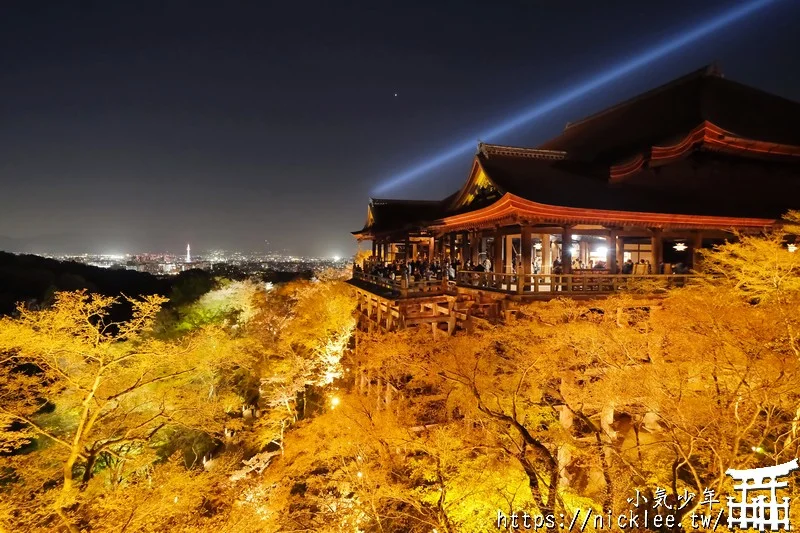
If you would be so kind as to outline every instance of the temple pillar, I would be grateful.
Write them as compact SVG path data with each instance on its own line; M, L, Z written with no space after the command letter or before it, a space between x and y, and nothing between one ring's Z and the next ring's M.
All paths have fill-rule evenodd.
M697 231L692 233L692 269L697 270L700 265L702 257L699 250L702 250L703 240L703 236L701 231Z
M492 270L496 273L503 273L503 236L499 227L497 228L494 234L493 245L493 251Z
M511 273L513 269L513 235L506 235L505 238L504 249L505 247L504 262L504 273Z
M412 260L412 253L410 241L410 237L406 236L404 243L404 259L407 263L408 262Z
M450 250L449 251L449 264L455 263L457 259L457 233L451 233L449 237Z
M571 255L572 239L572 228L569 226L564 226L562 229L561 239L562 237L561 258L563 272L567 274L572 272L571 263L572 259Z
M530 281L530 275L532 271L532 250L531 227L526 225L521 228L520 244L521 250L521 264L517 271L517 283L519 292L527 289Z
M471 233L470 244L471 261L473 268L478 264L480 248L480 234L477 230Z
M659 267L661 263L663 252L662 248L663 246L662 233L660 229L653 229L651 237L651 255L652 259L651 264L651 274L658 274L660 271Z
M412 261L416 261L418 257L418 247L417 243L412 243L411 246L412 253L411 258Z
M469 253L469 232L463 231L460 235L460 243L458 259L461 261L462 268L470 258Z
M618 236L616 240L616 253L617 259L620 265L619 271L621 272L621 268L624 261L624 237Z
M377 260L378 256L378 246L377 242L374 238L372 241L372 258Z
M607 266L611 274L615 274L619 273L619 269L617 265L618 257L618 245L617 241L618 237L616 230L610 230L608 234L607 259Z
M546 274L550 274L552 271L552 246L550 236L550 234L541 234L542 252L542 273Z
M435 239L434 237L430 237L428 245L428 253L427 262L432 263L434 259Z

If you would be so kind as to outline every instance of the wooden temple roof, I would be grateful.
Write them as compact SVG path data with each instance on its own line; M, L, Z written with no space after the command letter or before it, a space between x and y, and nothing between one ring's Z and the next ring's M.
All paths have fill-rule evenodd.
M353 234L360 239L418 227L445 232L508 223L580 223L676 227L755 228L775 224L786 211L800 206L800 104L723 78L715 67L707 67L567 126L562 134L534 149L479 143L469 178L459 191L439 202L372 200L366 226Z
M406 231L411 230L425 222L437 219L442 213L442 201L406 200L384 199L371 199L368 209L367 219L364 226L361 230L352 232L354 236L368 238L373 235L397 231Z
M446 217L431 224L432 228L443 231L458 231L484 227L488 224L499 226L521 224L581 224L600 225L612 222L617 226L674 229L700 229L704 228L723 229L761 229L774 225L775 219L676 214L658 212L630 211L568 207L560 205L549 205L528 200L507 192L495 203L477 210Z
M561 134L540 146L541 149L566 151L574 158L613 165L656 146L678 141L706 120L742 138L753 139L769 143L800 146L800 103L795 102L724 78L721 72L714 66L708 66L576 122L570 123Z

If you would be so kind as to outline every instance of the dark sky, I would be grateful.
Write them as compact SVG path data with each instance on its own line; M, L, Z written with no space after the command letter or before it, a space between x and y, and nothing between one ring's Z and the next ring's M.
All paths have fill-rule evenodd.
M270 1L82 1L44 3L31 0L0 5L0 247L36 252L182 250L189 241L193 249L286 250L299 254L328 255L351 253L356 247L349 231L362 227L369 197L379 183L448 147L485 129L660 40L741 2L726 0L564 0L416 2ZM557 133L568 122L716 60L728 77L799 101L800 0L779 0L763 10L504 137L485 141L534 146ZM465 179L472 159L468 154L396 191L391 196L439 199L454 191Z

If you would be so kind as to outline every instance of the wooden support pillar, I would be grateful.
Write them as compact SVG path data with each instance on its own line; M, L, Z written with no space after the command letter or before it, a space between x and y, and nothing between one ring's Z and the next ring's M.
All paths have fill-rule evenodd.
M617 264L618 258L618 246L617 242L618 236L617 231L612 229L608 232L607 261L607 266L611 274L619 274L619 269Z
M624 256L624 242L625 238L622 236L618 236L616 240L616 254L620 267L619 273L621 272L621 268L625 261Z
M529 289L528 285L530 280L530 275L532 271L532 250L531 227L526 225L521 228L520 244L521 252L521 264L517 271L517 284L518 292L522 292Z
M492 271L496 273L503 273L503 236L499 227L494 232L493 249Z
M412 261L416 261L418 256L418 247L417 243L412 243L411 246L412 253L411 255L411 259Z
M460 244L458 258L461 262L462 268L470 258L469 253L469 233L465 231L460 233Z
M378 258L378 246L377 242L374 238L372 241L372 258L374 259Z
M572 259L571 255L572 241L572 228L569 226L564 226L562 230L562 238L561 259L563 271L565 274L571 273L572 269L571 265Z
M651 237L651 257L652 255L651 273L656 274L660 272L659 268L663 255L663 246L662 233L660 229L653 229Z
M546 274L550 274L552 271L552 246L550 236L550 234L541 234L542 252L542 273Z
M477 265L479 260L480 244L480 232L475 231L471 233L470 242L470 247L471 259L473 270Z
M452 232L449 236L449 242L450 246L449 251L449 264L455 263L457 259L457 234Z
M432 263L434 259L435 239L434 237L431 237L429 241L428 248L428 263Z
M504 268L503 272L507 273L511 273L513 269L513 235L506 235L504 241L504 247L505 251L504 256Z
M692 270L698 270L701 262L702 257L699 250L702 250L703 244L703 236L701 231L697 231L692 234Z
M407 263L408 262L412 260L411 251L411 247L410 240L409 236L406 236L404 243L404 259Z
M436 242L436 260L442 261L445 255L446 235L440 235Z

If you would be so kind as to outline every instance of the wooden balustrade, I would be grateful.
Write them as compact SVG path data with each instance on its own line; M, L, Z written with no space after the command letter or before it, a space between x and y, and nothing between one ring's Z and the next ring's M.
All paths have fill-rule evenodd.
M446 291L446 286L442 279L437 279L413 281L408 281L404 278L396 279L385 278L380 276L368 274L361 272L353 272L353 279L365 282L397 293L403 297L433 294L441 294Z
M683 286L693 276L687 275L637 275L597 273L589 272L578 274L509 274L503 273L462 271L457 274L457 286L491 290L525 295L534 294L562 293L566 294L611 293L621 290L641 290L645 292Z
M613 293L622 290L649 292L657 292L661 290L685 285L693 276L680 274L650 275L613 274L602 272L585 272L577 274L524 274L466 271L459 271L456 276L456 285L461 287L495 291L512 294L529 295L558 293L563 294ZM393 292L402 297L444 294L448 289L447 280L438 279L415 281L407 281L403 278L394 280L364 273L354 272L353 278Z

